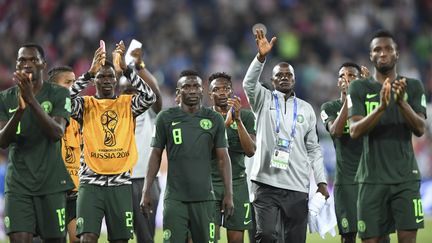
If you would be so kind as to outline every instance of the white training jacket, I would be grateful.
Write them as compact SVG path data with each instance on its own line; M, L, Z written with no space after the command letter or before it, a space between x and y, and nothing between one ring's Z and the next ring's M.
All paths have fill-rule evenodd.
M276 111L275 100L272 92L261 85L259 81L265 62L262 63L255 57L249 67L243 82L243 87L253 111L257 119L257 149L255 154L251 172L251 180L279 188L308 193L309 191L309 177L312 169L316 184L323 183L327 183L325 173L321 148L318 142L318 137L316 127L316 117L313 109L311 105L305 101L297 98L297 113L296 134L294 140L293 147L289 159L289 166L287 170L270 167L270 162L276 143L277 136L275 131L276 123ZM283 92L275 91L279 101L280 111L280 128L279 137L289 139L291 134L293 118L294 96L292 96L285 101Z

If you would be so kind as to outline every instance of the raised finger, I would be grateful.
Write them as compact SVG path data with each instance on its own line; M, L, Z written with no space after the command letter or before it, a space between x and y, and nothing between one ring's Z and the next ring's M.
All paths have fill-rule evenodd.
M257 36L260 41L263 37L263 33L262 29L257 29Z

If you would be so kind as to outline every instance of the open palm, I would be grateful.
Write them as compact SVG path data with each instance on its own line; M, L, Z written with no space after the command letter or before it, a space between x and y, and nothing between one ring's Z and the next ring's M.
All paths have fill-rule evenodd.
M263 30L261 29L257 29L255 36L259 54L262 56L266 56L271 50L276 41L276 37L272 37L271 41L269 42L265 36Z

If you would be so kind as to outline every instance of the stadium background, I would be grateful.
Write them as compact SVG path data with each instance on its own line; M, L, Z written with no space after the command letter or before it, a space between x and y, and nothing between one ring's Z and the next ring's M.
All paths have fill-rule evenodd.
M133 37L143 43L145 64L157 77L163 93L164 108L174 105L174 92L177 76L182 69L192 68L198 70L207 84L206 78L214 71L225 71L233 76L235 91L247 106L247 102L241 87L241 81L250 62L257 52L251 28L256 22L265 24L268 30L267 37L278 36L278 42L271 55L262 76L264 80L269 80L271 66L282 60L290 62L296 70L296 94L311 103L318 114L320 105L327 100L337 98L339 94L336 85L338 68L345 61L353 61L372 69L369 59L368 43L370 34L378 28L384 28L394 32L401 53L398 68L398 73L422 80L427 93L429 110L431 112L432 75L432 0L319 0L234 0L120 0L91 1L83 0L0 0L0 90L13 86L12 76L18 47L25 42L34 42L42 45L45 49L49 68L59 65L70 65L78 75L87 71L90 66L94 50L98 47L99 39L105 40L108 51L113 50L115 43L123 39L127 46ZM414 147L422 175L422 193L424 210L427 215L432 215L432 143L431 120L428 119L428 133L420 138L414 138ZM335 158L333 144L320 121L318 128L330 182L334 176ZM7 151L0 151L0 191L4 188L4 176L7 164ZM94 94L94 89L90 88L85 93Z

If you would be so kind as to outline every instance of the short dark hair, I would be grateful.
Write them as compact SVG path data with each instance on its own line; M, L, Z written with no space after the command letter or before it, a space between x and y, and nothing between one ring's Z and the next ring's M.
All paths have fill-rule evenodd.
M183 70L179 75L179 79L186 76L199 76L198 72L193 70Z
M376 38L388 38L392 39L396 46L397 49L398 47L398 46L395 39L394 35L389 31L384 29L380 29L376 31L375 31L372 36L370 40L370 44Z
M371 41L376 38L380 38L382 37L386 38L390 38L394 40L395 39L393 35L390 31L384 29L380 29L376 31L373 34L371 39L369 40Z
M69 66L58 66L53 68L48 71L48 82L56 82L55 80L59 74L66 72L73 72L73 69Z
M213 81L215 79L219 78L223 78L231 82L231 76L224 72L219 72L211 74L209 78L209 82Z
M352 67L358 70L360 76L361 72L361 67L357 64L353 62L346 62L344 63L340 66L339 70L344 67Z
M23 44L20 48L33 48L37 49L37 50L39 53L42 59L45 61L45 53L43 49L40 45L33 43L25 43L27 44Z
M224 72L218 72L211 74L208 80L210 85L212 81L218 78L223 78L227 80L232 87L232 85L231 76Z

